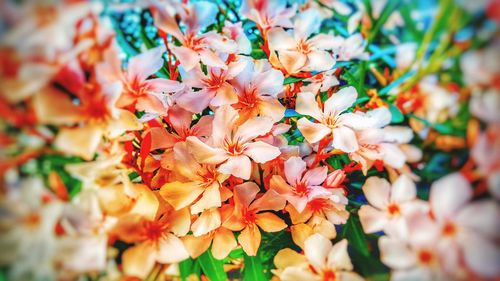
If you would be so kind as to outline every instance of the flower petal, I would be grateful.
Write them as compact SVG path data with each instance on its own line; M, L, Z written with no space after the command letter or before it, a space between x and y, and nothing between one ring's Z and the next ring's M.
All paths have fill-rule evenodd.
M467 265L475 272L485 277L492 278L500 274L500 267L498 267L498 262L500 259L500 250L497 244L484 238L477 235L469 235L464 243L461 243L463 248L464 254L464 259Z
M154 249L152 247L149 243L142 243L127 249L122 256L122 261L123 271L125 274L143 279L147 277L147 276L154 267L156 257L154 253Z
M261 213L256 215L256 224L263 230L267 232L276 232L281 230L287 227L287 224L280 218L274 214L269 212L264 212L266 213Z
M147 51L131 58L128 65L128 77L129 81L133 81L135 79L142 81L146 80L146 78L155 73L163 66L164 61L161 55L165 52L165 48L163 45L158 47L150 49Z
M331 129L322 124L318 123L314 123L310 121L306 118L305 117L300 119L297 122L297 127L306 140L310 143L313 144L318 142L327 136L332 132Z
M350 107L351 107L356 100L358 95L356 88L352 87L353 86L349 86L343 88L336 93L331 96L330 98L325 101L324 108L325 114L330 115L336 116L345 111Z
M257 226L255 225L249 225L241 231L240 235L238 237L238 241L247 255L251 256L255 256L256 255L261 242L261 234Z
M469 183L464 177L457 173L446 176L434 182L431 187L430 195L430 199L429 199L433 212L437 219L441 221L457 213L459 209L465 205L472 197L472 190Z
M409 248L405 242L397 239L386 236L382 236L378 242L381 255L381 261L388 266L394 269L406 269L412 267L416 262L416 258L414 253Z
M192 235L187 235L183 237L182 236L182 241L191 258L196 258L205 252L209 248L212 241L212 239L211 235L205 235L198 237L196 237Z
M256 137L264 135L271 131L272 127L274 123L271 118L265 117L256 117L247 121L238 127L238 129L234 137L239 140L241 143L245 143L256 138Z
M233 104L237 102L238 102L238 98L233 86L226 82L227 83L223 83L219 89L217 89L215 96L211 99L210 104L212 106L217 107L225 105Z
M219 166L218 171L221 173L238 177L245 180L249 180L252 170L252 164L248 156L244 155L240 155L238 156L229 156L227 161Z
M322 184L325 180L327 176L328 168L325 166L321 167L317 167L309 170L303 175L302 180L304 182L311 186L317 186Z
M174 182L166 183L161 187L159 192L162 197L173 207L177 210L181 209L190 205L199 195L203 193L204 189L198 182L180 182L176 181Z
M305 240L304 245L304 249L305 255L309 262L314 268L315 270L320 271L326 266L327 258L331 249L332 249L332 245L331 241L321 235L316 233L312 235L307 239Z
M271 189L267 191L262 196L253 202L250 206L250 208L254 208L258 210L268 210L281 211L285 207L286 201L285 199L280 196L279 195L274 189Z
M193 214L197 214L205 210L206 209L214 207L219 207L221 206L221 202L220 185L218 182L215 182L205 189L202 196L196 203L191 206L191 213Z
M332 145L336 148L341 150L347 153L356 152L359 148L358 142L355 134L353 130L345 126L339 126L341 127L334 128L333 131L333 140Z
M233 249L236 248L237 244L236 240L234 236L233 232L225 228L221 227L216 232L213 239L212 252L213 256L217 259L222 259L226 258Z
M189 254L186 249L184 245L180 239L174 235L167 232L159 242L157 252L157 258L156 258L159 263L176 263L188 258Z
M288 74L294 74L298 72L306 65L307 61L307 55L301 53L296 51L282 50L278 52L279 56L279 60L285 69Z
M211 164L218 164L223 162L228 159L228 157L225 152L221 149L217 148L213 148L204 143L196 137L192 136L187 137L186 141L189 145L190 151L198 162L202 163Z
M246 182L241 184L234 187L234 197L235 205L237 205L241 206L245 208L249 206L250 204L255 198L260 189L255 182Z
M206 108L207 108L215 92L210 92L204 89L196 92L192 91L186 92L179 96L176 101L178 105L187 110L194 113L198 113L202 112Z
M255 142L248 143L245 149L244 153L257 163L265 163L278 157L281 153L279 148L271 145L262 141L257 141Z
M327 258L327 263L328 267L336 269L351 271L353 268L353 266L349 257L347 250L347 246L348 244L346 239L342 239L342 240L333 245L333 246L330 251Z
M382 211L376 209L368 205L364 205L359 209L358 213L360 220L362 226L365 233L373 233L381 231L385 228L388 223L388 217L386 213Z
M296 108L295 108L297 112L303 115L308 115L312 117L316 120L321 121L323 116L323 114L316 100L316 96L313 93L309 92L303 92L297 94L296 104Z
M204 211L192 225L191 228L192 231L194 236L201 236L210 232L218 228L221 224L221 218L220 214L217 209L209 209Z
M387 180L382 178L376 177L369 177L366 181L362 188L366 198L371 205L381 210L385 209L389 202L389 198L390 194L391 186Z
M288 183L293 184L294 184L300 180L303 174L306 169L306 165L305 161L302 160L302 158L294 156L295 157L291 157L285 162L284 167L285 175Z
M196 67L198 64L199 66L200 57L197 52L189 48L182 46L171 46L170 48L172 52L180 63L185 71L189 71Z
M284 269L290 267L299 267L305 264L307 264L307 260L304 256L289 248L284 248L279 251L274 258L274 263L277 269Z
M308 54L307 55L307 63L305 67L304 68L305 71L325 71L331 69L335 64L335 60L332 55L328 52L324 51L314 51Z
M321 24L322 18L318 10L316 9L306 9L308 10L298 13L295 18L294 25L295 38L304 40L308 38L312 34L318 32Z
M403 174L392 184L391 195L391 201L401 203L416 199L416 186L409 176Z
M293 37L287 32L282 28L272 28L267 32L269 47L272 50L285 50L290 48L296 45L296 43Z
M54 142L54 145L58 150L71 155L79 156L88 161L92 159L102 138L103 132L99 126L88 125L80 128L62 128L60 129Z

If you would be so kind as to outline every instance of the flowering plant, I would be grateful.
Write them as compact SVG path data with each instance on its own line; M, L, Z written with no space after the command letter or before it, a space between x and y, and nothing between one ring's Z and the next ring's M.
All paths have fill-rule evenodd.
M497 1L377 1L337 0L291 1L283 0L203 1L150 0L146 1L93 1L2 2L2 38L0 46L0 176L0 280L240 280L495 280L500 278L500 140L499 43L497 26L500 6Z

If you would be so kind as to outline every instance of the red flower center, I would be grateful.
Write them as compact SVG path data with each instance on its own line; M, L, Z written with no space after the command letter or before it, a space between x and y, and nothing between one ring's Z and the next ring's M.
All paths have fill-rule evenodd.
M243 146L236 141L236 142L226 139L224 145L225 148L228 153L232 155L240 155L242 154L244 149Z
M297 51L303 54L307 54L311 52L310 46L306 41L302 40L298 42L297 47Z
M400 208L398 204L394 203L390 204L387 208L387 210L391 216L399 216L400 214Z
M295 193L298 195L302 196L307 195L309 189L307 184L303 182L298 182L295 187Z
M245 223L245 224L249 225L250 224L255 224L256 220L256 212L253 210L247 210L245 211L244 212L243 219Z
M443 235L446 236L453 236L457 233L457 229L456 225L450 222L448 222L444 225L443 230Z
M209 77L202 80L202 81L206 86L208 88L213 89L217 89L221 87L226 80L224 71L219 72L221 73L215 73L212 69L209 73L210 76Z
M323 272L323 279L321 280L326 281L332 281L336 280L336 275L334 271L332 270L328 270Z
M156 241L161 238L166 228L166 224L162 222L156 221L144 221L142 225L144 233L146 240L155 241Z
M329 199L323 198L316 198L309 202L309 206L312 210L312 211L316 213L321 211L326 208L329 204Z
M434 259L434 254L429 250L421 250L418 255L418 260L419 258L420 263L427 265L431 264Z

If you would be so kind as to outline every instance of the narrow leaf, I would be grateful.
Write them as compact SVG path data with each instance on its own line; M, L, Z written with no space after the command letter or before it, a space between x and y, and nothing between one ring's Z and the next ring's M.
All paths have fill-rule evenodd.
M228 279L227 275L223 267L223 261L215 259L212 255L210 250L208 250L200 256L199 255L198 261L204 274L207 276L210 281L224 281Z
M370 255L365 235L362 228L358 217L351 215L346 223L343 228L342 236L348 240L350 245L359 251L362 255L366 256Z
M244 260L243 277L243 281L257 281L261 280L263 281L267 280L267 279L263 271L263 268L262 263L259 256L249 256L245 254L244 255Z
M400 123L404 121L404 116L400 110L399 109L399 108L392 104L389 105L389 109L390 111L392 116L391 121L391 123Z

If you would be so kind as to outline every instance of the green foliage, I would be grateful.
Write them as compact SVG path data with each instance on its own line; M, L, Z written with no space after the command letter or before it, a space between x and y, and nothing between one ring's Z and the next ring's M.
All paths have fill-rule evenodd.
M72 198L80 192L82 183L81 181L73 177L66 171L64 167L69 164L80 163L84 161L80 158L75 156L67 156L52 154L44 154L37 158L28 162L21 167L21 172L32 176L41 176L46 180L51 172L56 172L59 176L67 189L68 195Z
M259 255L255 256L249 256L245 254L244 255L243 280L244 281L263 281L268 280L268 279L264 273L263 268L262 262L261 261Z
M207 250L201 255L197 259L201 268L203 273L212 281L224 281L228 279L226 272L224 270L224 264L222 260L218 260L214 258L210 250Z

